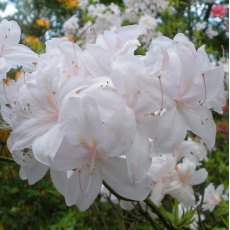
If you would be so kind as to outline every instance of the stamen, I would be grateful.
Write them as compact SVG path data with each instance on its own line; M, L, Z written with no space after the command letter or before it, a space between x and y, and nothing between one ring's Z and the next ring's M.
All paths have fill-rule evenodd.
M160 112L164 111L163 110L164 96L162 84L161 80L161 76L158 76L159 81L160 85L161 93L161 105Z
M204 86L204 101L200 104L203 105L205 103L206 99L207 90L206 87L205 75L203 72L202 75Z
M87 187L84 193L84 194L87 193L90 187L92 180L92 174L90 174L90 176Z
M72 43L74 52L75 60L77 61L76 49L75 46L74 42ZM78 67L76 63L75 62L74 60L73 63L73 64L76 70L77 70Z
M95 170L95 162L97 153L97 149L95 140L94 139L91 143L87 142L83 139L81 139L80 142L81 146L82 144L83 146L86 150L88 150L89 155L90 159L90 164L88 165L89 169L90 176L87 187L85 191L82 193L87 193L89 189L92 179L93 173Z
M94 139L92 143L88 143L83 139L81 139L80 142L83 146L89 153L90 161L89 170L90 168L90 173L91 175L94 171L95 169L94 165L95 167L95 161L97 152L96 143Z
M7 95L5 85L6 83L3 78L3 89L4 95L9 105L10 105L10 101Z
M83 191L81 181L81 168L79 169L77 169L78 180L79 182L80 191L83 193Z
M90 153L90 173L91 175L94 171L95 169L94 165L95 166L96 152L97 152L96 148L93 148L91 152Z
M82 165L81 167L77 169L77 173L78 177L79 185L81 193L86 194L88 191L90 187L92 180L92 174L90 174L89 180L87 186L85 190L83 190L81 181L81 177Z

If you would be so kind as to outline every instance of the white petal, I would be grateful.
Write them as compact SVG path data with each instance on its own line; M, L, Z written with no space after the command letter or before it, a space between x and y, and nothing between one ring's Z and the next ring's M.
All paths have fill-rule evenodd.
M95 170L92 176L92 180L89 188L86 194L82 194L78 200L77 200L76 204L81 211L84 211L90 207L90 206L94 201L98 195L101 189L102 183L101 175L99 170Z
M52 160L61 144L63 139L63 135L60 129L59 125L55 125L55 126L51 128L48 132L38 138L33 142L32 149L34 153L35 158L42 163L48 166L51 166L52 164Z
M215 111L219 113L222 113L222 108L226 102L224 87L224 71L223 66L219 66L207 72L205 72L205 76L206 92L206 100L205 105L209 108L214 108Z
M69 144L65 139L61 144L57 152L53 158L52 161L52 167L58 170L72 170L77 168L85 164L86 164L87 160L85 156L88 154L87 150L85 150L81 145L77 145L79 146Z
M195 47L193 43L189 41L189 39L184 35L185 34L180 33L176 34L176 35L173 40L177 42L178 43L180 43L190 48L190 50L195 52Z
M152 187L152 192L150 198L156 205L159 205L161 201L164 197L165 194L163 189L164 189L163 183L160 181L153 186Z
M118 34L119 38L123 44L124 43L126 42L126 41L135 39L139 36L146 33L146 29L142 26L136 25L131 25L127 26L124 26L120 28L119 27Z
M48 169L48 167L47 166L42 164L39 162L35 162L33 166L31 167L23 167L23 165L20 169L20 177L23 179L27 179L29 184L32 185L34 184L38 181L44 177Z
M53 125L50 121L45 121L39 120L35 117L24 121L24 122L19 123L18 127L15 127L15 128L11 134L11 135L14 140L14 144L12 147L11 151L26 148L32 146L33 141L38 137L44 134Z
M100 175L100 171L96 169L91 176L90 172L87 167L85 167L79 172L78 170L74 171L68 180L65 187L65 191L64 193L66 204L69 206L76 204L81 211L88 209L88 208L93 202L96 198L100 191L102 183L101 177Z
M127 107L125 108L122 107L120 110L117 110L106 124L104 124L105 132L104 130L104 135L98 135L97 141L100 142L100 146L106 153L106 155L111 156L117 156L124 155L129 149L132 144L135 133L135 119L132 110L128 109Z
M67 172L65 171L60 171L52 170L52 168L50 171L50 175L53 183L57 190L63 195L64 195L64 191L67 180Z
M167 111L161 116L156 116L156 118L151 126L152 130L149 130L150 135L154 138L154 147L156 151L169 153L174 151L175 147L177 147L184 139L187 133L186 126L184 119L181 115L177 110L176 108L172 108L171 110Z
M12 66L8 63L4 57L0 57L0 72L1 74L6 73L10 70Z
M127 159L128 171L130 176L135 182L139 182L143 180L146 177L149 170L151 164L150 151L150 146L148 138L144 133L137 130L133 145L131 147L129 151L126 155Z
M1 32L0 39L1 43L3 41L6 46L11 45L17 44L19 42L20 38L21 30L17 22L12 20L13 21L9 21L4 19L0 24L0 30Z
M203 183L206 179L208 175L207 171L206 170L202 168L203 169L200 169L196 171L195 172L195 173L190 176L189 180L189 184L192 185L197 185Z
M144 200L150 192L149 184L146 180L141 183L133 183L129 176L126 163L126 159L122 158L115 157L111 158L103 159L101 163L101 172L103 180L116 192L120 195L126 198L136 200Z
M34 52L24 45L19 44L17 45L8 47L5 51L5 55L4 56L10 64L14 67L21 66L27 71L31 71L35 70L35 64L38 60L38 55L34 53Z
M179 189L172 191L169 193L171 195L177 199L184 204L186 208L188 208L195 204L195 198L193 190L191 186L187 185L186 185L184 186L183 186Z
M216 132L216 127L212 117L212 115L210 111L204 107L200 106L198 106L194 108L181 108L180 111L181 115L186 122L189 130L190 130L195 134L199 136L205 143L208 147L210 149L214 146L215 142Z
M109 74L110 70L110 65L111 67L110 61L110 57L109 55L103 48L91 45L88 45L86 50L83 54L82 56L83 56L84 63L86 66L86 67L92 76L97 77L106 76Z
M223 184L222 184L218 186L216 190L216 193L220 196L223 194L224 188Z

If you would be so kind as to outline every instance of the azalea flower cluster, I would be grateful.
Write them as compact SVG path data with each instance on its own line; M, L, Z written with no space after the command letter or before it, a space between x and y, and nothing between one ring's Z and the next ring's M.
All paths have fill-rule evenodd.
M160 35L160 33L155 30L159 22L157 19L157 15L158 13L170 8L166 0L146 0L142 1L138 0L133 1L125 0L123 2L124 9L121 9L121 7L113 2L108 5L104 4L97 0L90 1L86 0L79 0L79 8L75 15L71 17L64 23L63 28L67 37L73 37L76 35L80 35L81 40L83 41L83 46L85 43L91 43L95 42L96 37L100 34L105 30L109 30L116 31L125 23L132 24L138 24L144 27L149 32L142 36L142 41L148 45L153 37ZM82 22L81 14L85 15L84 16L84 20L87 20Z
M182 34L177 34L173 40L163 36L153 40L145 55L134 55L140 43L137 38L146 32L144 28L137 25L122 27L116 32L106 31L98 36L94 44L88 44L83 51L76 43L63 38L53 38L46 42L46 52L39 56L24 46L18 43L20 38L20 28L16 22L4 20L0 24L1 41L0 45L1 79L1 114L4 121L2 125L12 130L7 143L14 159L20 166L20 177L33 184L42 178L49 169L53 184L64 197L67 206L76 205L81 210L86 210L93 203L100 191L103 184L120 196L131 200L142 201L149 197L158 205L166 193L176 198L188 207L194 204L196 200L192 186L202 183L208 174L201 164L207 155L204 146L187 138L189 133L199 136L210 150L215 144L216 127L210 110L222 113L222 107L225 103L224 84L224 72L222 66L214 67L210 62L203 46L196 50L194 45ZM6 77L9 70L21 66L25 73L16 81Z
M164 21L168 14L173 15L182 14L177 10L178 3L176 2L164 0L123 0L120 5L115 3L105 4L98 0L94 0L90 1L86 0L78 0L79 7L76 9L76 13L64 23L63 28L65 35L71 39L74 39L76 35L79 43L79 44L84 45L87 43L94 43L97 36L107 30L117 31L122 25L133 24L137 24L143 26L148 32L141 37L141 42L145 44L145 48L149 46L153 37L157 37L162 36L162 29L158 27L164 25ZM228 18L227 16L228 6L223 4L221 5L214 5L215 1L208 2L208 1L203 2L195 1L190 7L191 13L196 15L193 20L194 27L190 29L196 34L198 39L203 36L207 39L211 39L223 33L228 37ZM211 10L207 12L206 16L202 14L209 8L210 4L212 5ZM201 9L197 16L197 9ZM192 33L187 30L185 33Z

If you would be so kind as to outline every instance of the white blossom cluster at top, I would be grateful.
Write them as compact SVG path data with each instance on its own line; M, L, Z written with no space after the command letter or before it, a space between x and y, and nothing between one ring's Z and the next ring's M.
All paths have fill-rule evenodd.
M196 200L192 186L204 182L208 173L201 165L206 156L206 150L203 145L188 138L188 131L196 135L211 149L215 143L216 127L210 110L222 113L222 107L225 103L224 84L224 71L222 66L213 66L210 62L203 46L196 50L193 44L182 34L177 34L173 40L163 36L153 40L145 55L133 54L140 44L137 38L146 32L144 28L136 25L121 27L117 32L107 31L98 36L94 44L88 44L83 51L78 45L63 38L54 38L46 42L46 52L39 56L19 43L21 30L16 22L4 20L0 23L0 74L1 78L0 93L1 114L4 121L2 126L12 130L7 143L14 159L20 166L20 177L33 184L39 180L50 170L52 182L65 199L67 205L77 205L80 210L86 210L94 201L100 191L103 182L121 196L136 201L143 201L148 195L158 205L167 193L189 207L195 204ZM7 73L11 68L23 67L24 73L18 80L6 80ZM210 199L206 199L206 209L212 209L209 203Z
M142 39L144 43L149 44L152 38L160 35L160 33L155 31L156 27L158 23L157 16L159 12L163 12L165 9L174 9L170 6L169 6L166 0L124 0L124 9L112 2L111 4L107 5L101 3L97 0L92 1L84 0L79 0L79 9L91 19L86 23L81 24L81 20L78 14L76 14L71 17L64 23L63 28L67 36L74 36L75 34L80 35L81 39L82 40L87 43L94 43L98 34L102 33L106 30L116 31L126 22L133 24L138 24L142 26L149 32L145 34Z
M75 14L64 23L63 28L66 36L71 37L78 36L78 41L81 46L83 46L87 43L94 43L98 35L104 32L104 30L110 30L114 32L118 30L123 24L137 24L143 26L147 30L146 34L142 35L141 42L148 47L153 37L157 37L163 34L157 30L158 25L162 24L163 20L161 16L166 10L172 14L178 13L174 7L166 0L123 0L122 7L112 2L106 5L97 0L78 0L79 7ZM194 26L194 33L203 33L208 39L212 39L220 34L220 33L227 32L228 25L224 21L217 29L212 22L216 21L222 21L224 18L214 17L211 13L211 18L206 22L199 13L208 6L206 4L215 3L211 1L195 2L191 10L196 12L200 20L197 19L193 22ZM84 15L84 19L82 22L82 15ZM227 9L227 6L221 5L222 6Z

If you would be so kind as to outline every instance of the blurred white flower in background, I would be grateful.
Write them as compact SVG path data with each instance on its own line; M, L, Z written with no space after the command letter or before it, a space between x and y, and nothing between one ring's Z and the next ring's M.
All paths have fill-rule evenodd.
M79 29L79 17L78 19L77 15L74 15L66 21L63 25L63 28L65 32L65 35L74 36L76 33L77 35L77 33Z
M221 202L221 198L224 198L223 194L224 190L224 188L223 184L220 184L215 190L215 188L213 184L214 183L210 183L205 189L203 202L202 207L204 211L209 210L211 213L217 205Z

